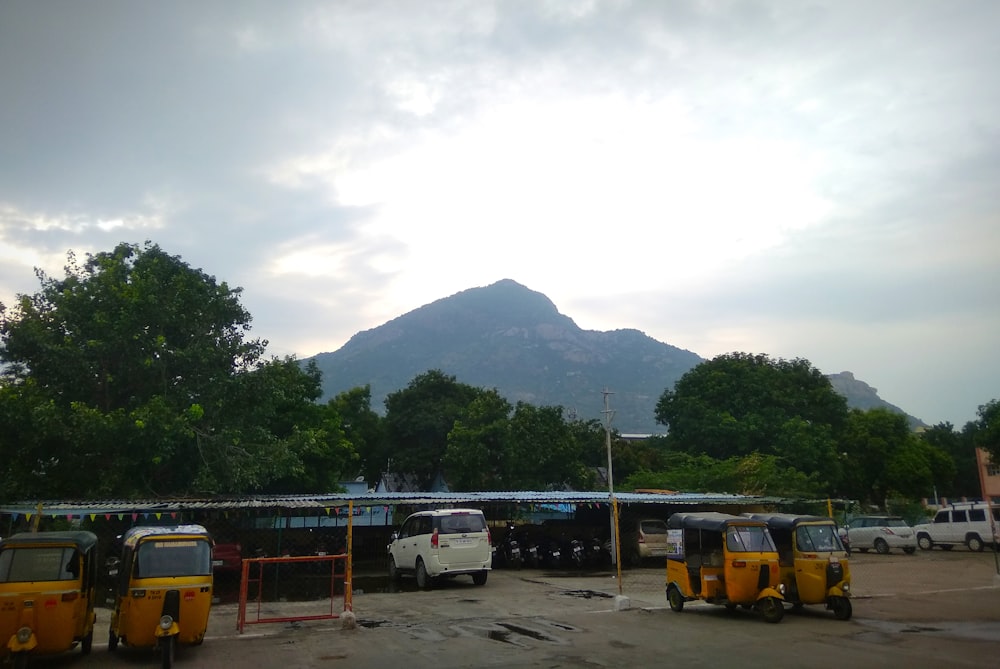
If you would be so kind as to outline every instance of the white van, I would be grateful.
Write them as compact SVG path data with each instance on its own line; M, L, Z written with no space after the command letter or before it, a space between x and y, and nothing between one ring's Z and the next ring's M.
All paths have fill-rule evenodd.
M985 544L993 544L997 540L994 536L995 527L991 527L988 515L988 505L982 501L974 503L956 503L938 510L931 523L919 524L914 527L919 547L924 550L930 550L936 545L948 551L957 545L964 545L973 551L982 551ZM996 528L1000 528L1000 507L994 507L992 511Z
M429 588L434 578L470 574L475 585L485 585L492 561L491 537L482 511L475 509L442 509L415 513L405 520L398 532L394 532L388 548L389 578L396 581L402 573L411 573L415 575L418 587Z

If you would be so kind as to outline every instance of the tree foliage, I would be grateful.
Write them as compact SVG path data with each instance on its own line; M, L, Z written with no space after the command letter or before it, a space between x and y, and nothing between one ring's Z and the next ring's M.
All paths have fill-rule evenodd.
M510 418L513 409L510 403L494 389L481 393L463 410L447 436L447 446L443 469L448 473L449 485L456 490L502 490L513 489L516 466L512 459L512 434Z
M693 454L703 454L719 460L747 457L755 453L784 459L786 465L824 482L831 489L840 478L840 466L837 454L837 436L847 417L846 400L833 389L827 378L805 360L774 360L765 355L733 353L719 356L695 367L678 380L674 388L665 390L656 407L656 420L669 428L668 442L671 449Z
M910 498L929 497L936 484L944 485L955 477L954 463L945 451L911 433L906 416L884 409L873 409L865 411L855 409L850 412L848 424L841 441L847 473L843 485L845 495L882 507L889 497L899 495Z
M937 495L958 498L963 496L976 497L980 495L980 483L973 436L975 432L975 423L968 423L961 432L956 431L951 423L943 422L925 430L918 435L923 441L945 453L951 458L956 475L949 481L941 481L937 488Z
M386 440L383 419L371 407L371 392L370 385L357 387L337 395L328 402L328 407L340 417L342 429L348 442L352 444L358 457L361 470L367 481L375 482L386 469L391 455Z
M460 382L439 370L431 370L414 378L407 387L386 396L385 435L392 447L392 461L389 467L397 473L407 473L415 475L424 486L429 486L437 474L441 473L443 461L447 449L448 435L466 408L482 391L469 385Z
M720 460L704 454L672 453L666 457L665 468L659 471L642 469L631 474L622 484L625 489L651 488L692 492L801 497L810 497L821 494L822 484L814 476L810 476L783 464L780 458L756 453L741 457L736 456Z
M993 463L1000 463L1000 400L994 399L978 408L978 419L974 421L972 430L974 434L973 438L974 446L984 449L990 456Z
M51 494L136 496L256 491L309 472L326 485L352 457L341 432L318 412L315 403L321 392L317 369L304 369L293 359L262 361L266 341L246 338L252 319L239 303L240 292L148 243L143 247L122 243L111 252L91 255L80 265L71 253L63 279L53 279L39 271L40 292L19 296L15 309L0 311L0 358L6 365L0 402L3 460L14 463L4 474L4 492L9 497Z

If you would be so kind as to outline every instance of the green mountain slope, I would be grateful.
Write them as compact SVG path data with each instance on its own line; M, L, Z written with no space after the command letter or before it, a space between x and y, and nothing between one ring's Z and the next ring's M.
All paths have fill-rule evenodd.
M622 433L663 433L653 416L655 404L662 392L703 359L696 354L658 341L637 330L592 331L580 329L571 318L560 313L548 297L506 278L489 286L469 289L406 313L378 327L357 333L341 349L312 357L323 374L323 401L353 387L371 385L373 410L382 412L386 395L408 385L415 376L436 368L472 386L495 388L512 402L522 400L537 405L562 406L568 414L584 420L596 419L603 423L603 389L613 391L609 404L615 412L613 426Z

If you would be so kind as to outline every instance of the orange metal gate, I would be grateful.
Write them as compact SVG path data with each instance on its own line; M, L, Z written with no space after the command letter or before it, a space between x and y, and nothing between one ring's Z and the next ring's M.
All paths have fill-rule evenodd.
M351 610L351 591L350 562L348 553L339 555L261 558L249 558L243 560L239 596L239 603L237 627L239 632L243 633L245 625L254 624L331 619L340 618L340 613L335 611L335 603L340 599L336 596L337 582L343 583L343 611ZM329 611L325 613L302 615L287 615L262 617L261 612L263 601L265 564L308 563L329 564L330 586ZM256 584L255 610L251 619L247 617L248 593L250 584ZM338 574L338 563L343 566Z

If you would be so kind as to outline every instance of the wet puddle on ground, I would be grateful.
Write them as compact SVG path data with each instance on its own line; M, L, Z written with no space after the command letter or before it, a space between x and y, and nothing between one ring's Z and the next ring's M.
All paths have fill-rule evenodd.
M854 618L855 622L885 634L920 634L932 636L943 636L1000 642L1000 623L994 622L976 622L968 621L956 622L910 623L879 620Z
M583 589L585 590L572 590L562 591L558 594L565 596L576 597L588 599L595 598L612 598L614 595L602 592Z

